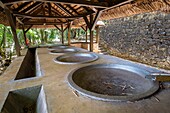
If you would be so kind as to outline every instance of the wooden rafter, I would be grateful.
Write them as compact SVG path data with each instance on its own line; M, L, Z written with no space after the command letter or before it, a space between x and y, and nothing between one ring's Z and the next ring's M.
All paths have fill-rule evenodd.
M78 15L80 14L76 11L78 10L76 10L72 7L69 5L66 6L69 7L72 11Z
M30 13L33 15L36 15L40 13L41 11L41 7L40 5L37 9ZM32 18L28 18L24 17L24 19L22 21L23 23L28 21Z
M32 10L38 9L36 8L42 5L42 3L41 2L37 2L33 4L21 11L20 13L28 13L34 11Z
M22 4L17 8L13 10L18 12L31 3L32 2L26 2Z
M95 2L83 0L56 0L58 1L54 0L41 0L44 2L48 2L59 3L68 4L72 4L84 6L91 6L101 8L107 8L109 6L107 2ZM24 0L3 0L3 3L7 5L8 4L12 4L21 2ZM33 1L31 0L27 0L26 2ZM36 1L41 1L39 0L33 0Z
M48 5L48 13L50 17L52 15L51 11L52 13L51 8L51 3L47 3Z
M74 16L72 13L63 6L60 4L55 4L55 5L65 12L67 15Z

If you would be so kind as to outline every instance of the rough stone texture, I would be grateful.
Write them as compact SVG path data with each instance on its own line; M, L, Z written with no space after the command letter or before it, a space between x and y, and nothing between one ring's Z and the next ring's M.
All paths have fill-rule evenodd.
M123 18L114 19L109 21L106 21L106 26L105 26L100 29L100 33L101 45L105 47L109 52L111 54L128 59L133 60L144 63L154 66L163 68L168 69L170 69L170 14L167 14L159 12L152 12L150 13L146 13L133 16L129 17Z

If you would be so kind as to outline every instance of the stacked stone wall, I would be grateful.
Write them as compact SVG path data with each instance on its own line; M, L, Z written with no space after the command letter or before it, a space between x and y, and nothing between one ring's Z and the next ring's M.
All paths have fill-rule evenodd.
M166 69L170 69L170 14L163 13L159 12L150 12L152 13L147 13L136 15L130 17L114 19L112 20L106 21L105 20L106 26L100 28L100 44L107 49L110 54L128 59L133 60L147 64L157 67L165 68Z

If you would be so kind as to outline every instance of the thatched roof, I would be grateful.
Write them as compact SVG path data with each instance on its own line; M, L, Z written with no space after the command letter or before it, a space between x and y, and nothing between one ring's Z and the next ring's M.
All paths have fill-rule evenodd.
M102 11L102 12L98 20L105 20L122 17L130 16L136 14L155 11L162 11L168 13L170 12L170 1L166 0L80 0L82 1L74 0L50 0L52 1L44 0L43 1L37 0L33 0L35 1L29 0L25 1L21 0L4 0L0 3L3 8L0 8L0 23L5 25L9 25L6 15L5 11L3 9L4 7L10 10L17 18L20 22L17 23L17 27L21 29L21 23L23 23L27 28L31 26L32 25L34 25L34 27L46 28L50 27L54 27L54 25L61 25L61 24L65 25L69 22L73 21L73 25L76 26L81 26L85 24L84 17L87 17L88 21L89 19L89 15L95 15L99 10Z
M116 18L131 16L137 14L156 11L161 11L165 13L170 13L170 1L166 0L137 0L132 2L131 2L111 9L103 11L103 12L100 17L99 20L108 20ZM84 20L82 19L78 19L74 21L74 24L79 24L77 25L85 24Z

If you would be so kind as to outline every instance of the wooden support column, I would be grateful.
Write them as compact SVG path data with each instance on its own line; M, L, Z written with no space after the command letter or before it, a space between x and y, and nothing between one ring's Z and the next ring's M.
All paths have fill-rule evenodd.
M62 23L61 25L61 30L57 25L53 25L61 32L61 41L63 45L64 43L64 32L68 27L68 26L64 28Z
M83 16L85 23L86 21L86 24L88 27L90 31L90 51L93 52L93 31L98 20L102 12L99 8L94 18L93 17L92 13L90 16L90 22L86 16L84 18Z
M63 24L61 24L61 34L62 40L62 44L64 44L64 31Z
M87 35L88 27L86 25L85 27L81 26L81 27L86 33L86 43L87 41Z
M26 35L26 33L30 30L28 29L32 29L30 28L34 25L32 25L29 27L28 28L26 31L23 24L22 27L22 28L24 36L25 45L28 46Z
M12 13L7 9L5 7L4 10L6 14L8 20L11 27L11 29L13 34L13 38L15 43L15 47L17 56L21 56L20 49L20 45L17 37L16 28L16 20Z
M99 43L99 26L97 26L96 29L96 43Z
M90 26L90 51L93 52L93 31ZM93 21L93 15L91 13L90 18L90 25L92 25Z
M25 45L28 46L26 35L25 28L24 30L24 25L22 25L22 28L24 36Z
M88 39L88 27L86 25L86 43Z
M71 23L68 23L68 44L70 47L71 43Z

